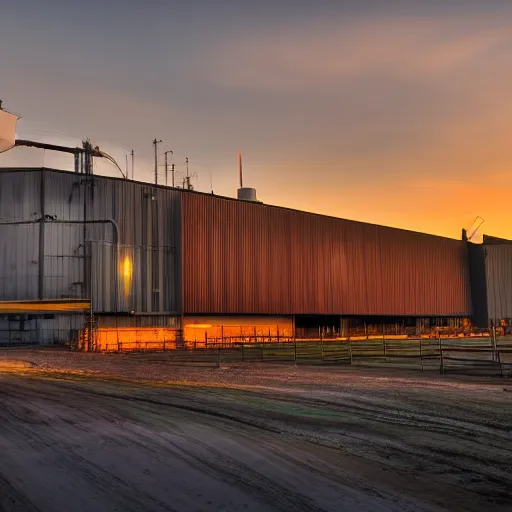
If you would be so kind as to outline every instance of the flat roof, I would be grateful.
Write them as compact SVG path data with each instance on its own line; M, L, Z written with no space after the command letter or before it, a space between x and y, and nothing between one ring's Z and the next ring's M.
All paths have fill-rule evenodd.
M117 182L129 182L140 185L153 187L158 189L171 190L186 194L196 194L224 200L252 204L256 206L283 210L330 219L341 220L341 221L368 225L391 230L409 233L446 240L455 241L461 241L459 239L401 228L357 220L338 217L276 205L269 204L262 202L256 202L240 200L236 198L210 193L151 183L145 181L131 180L126 178L93 174L94 178L99 178L107 180L113 180ZM82 173L76 173L72 171L61 169L41 167L0 167L0 173L19 172L38 172L45 171L54 173L85 175Z

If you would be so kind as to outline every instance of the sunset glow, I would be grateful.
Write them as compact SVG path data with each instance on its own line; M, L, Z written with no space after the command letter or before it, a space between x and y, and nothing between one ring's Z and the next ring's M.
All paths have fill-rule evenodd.
M57 1L43 8L33 0L16 12L8 5L2 12L0 43L12 50L1 55L2 73L0 92L6 108L23 115L18 127L21 136L75 144L86 136L115 157L123 169L130 149L136 149L136 180L153 181L152 140L156 133L163 141L161 151L173 150L178 184L183 179L185 158L189 156L194 189L234 197L238 183L236 155L239 148L244 153L244 183L255 188L263 202L336 216L459 238L462 227L467 229L478 215L485 219L481 232L512 238L512 214L503 199L512 168L510 81L512 77L512 35L508 27L512 6L506 2L389 3L385 9L365 7L365 2L299 4L265 3L238 3L225 1L215 8L207 2L196 1L173 7L162 1L150 11L141 3L110 2L107 10L96 0L89 5L103 14L89 29L75 27L79 6ZM72 158L19 149L0 155L0 166L20 165L73 168ZM110 163L97 162L96 172L117 175ZM21 22L30 40L12 27ZM44 43L46 50L36 56L32 48Z

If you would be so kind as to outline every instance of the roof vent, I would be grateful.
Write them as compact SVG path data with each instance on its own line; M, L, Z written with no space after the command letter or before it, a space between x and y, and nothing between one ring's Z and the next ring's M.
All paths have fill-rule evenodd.
M249 201L258 202L256 194L256 189L252 188L244 187L240 187L237 192L237 196L238 200Z

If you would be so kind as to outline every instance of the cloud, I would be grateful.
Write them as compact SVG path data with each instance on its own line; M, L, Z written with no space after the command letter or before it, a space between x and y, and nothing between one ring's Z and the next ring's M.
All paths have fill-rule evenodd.
M270 30L261 29L247 35L234 33L205 52L203 64L204 78L217 86L261 91L288 92L334 87L345 81L353 81L371 77L390 78L396 80L419 81L460 71L512 41L512 34L507 27L489 23L457 22L453 20L408 18L398 19L383 19L382 21L362 20L356 21L343 19L315 24L283 26Z

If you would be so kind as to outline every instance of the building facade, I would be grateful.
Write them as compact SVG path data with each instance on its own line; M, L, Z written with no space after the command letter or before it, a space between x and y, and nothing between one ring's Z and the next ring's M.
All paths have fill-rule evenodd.
M474 275L497 284L510 277L509 249L491 249L487 256L484 278L470 256L473 244L440 237L161 186L108 177L46 169L0 169L0 301L88 300L100 326L128 329L133 327L185 329L185 337L201 337L218 331L220 322L234 331L242 329L288 333L299 327L332 326L334 331L364 322L413 326L459 321L479 314L486 318L508 314L510 286L505 291L495 284L486 287L490 311L482 313Z

